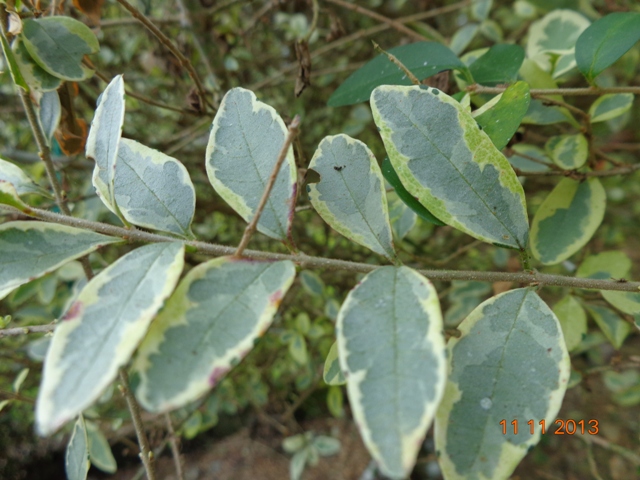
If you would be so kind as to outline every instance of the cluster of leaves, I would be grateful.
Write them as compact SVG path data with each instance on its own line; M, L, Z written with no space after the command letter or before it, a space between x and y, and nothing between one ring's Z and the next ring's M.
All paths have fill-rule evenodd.
M142 407L151 412L181 411L187 438L215 424L218 412L269 401L259 374L246 369L247 401L223 408L225 377L254 347L272 323L295 278L326 308L319 316L313 306L284 310L279 336L265 335L256 350L276 342L305 373L294 378L300 391L311 385L318 360L306 345L326 355L324 372L329 410L342 416L342 383L365 444L385 475L402 479L411 472L428 427L435 421L436 448L445 478L507 478L541 435L538 421L554 422L566 389L577 381L571 374L569 352L582 348L588 312L614 347L620 348L634 327L617 313L640 316L640 293L603 291L610 307L566 295L551 310L533 287L513 289L480 302L487 292L475 284L456 284L449 296L453 303L444 320L437 291L428 279L415 269L403 265L397 246L419 217L438 226L445 224L490 245L518 251L527 263L529 249L540 265L558 265L588 244L604 218L606 195L599 177L586 175L601 168L594 155L593 134L557 94L552 105L531 97L530 89L552 88L577 67L590 84L638 41L640 13L611 14L592 23L574 10L554 10L531 24L526 47L502 43L458 57L478 32L493 32L487 18L492 2L474 2L473 13L483 24L464 26L452 40L452 49L438 43L422 42L397 47L367 63L340 86L328 102L335 107L369 101L387 156L381 167L368 145L343 133L322 138L308 166L318 177L306 185L309 201L320 217L336 231L394 265L375 268L351 288L341 306L317 275L305 270L298 274L291 259L270 261L227 255L197 264L183 276L186 252L199 250L192 228L197 192L186 168L176 159L122 135L125 116L125 90L122 75L113 79L100 97L86 143L86 158L96 163L91 182L102 204L127 228L135 226L165 234L140 239L156 241L119 256L88 282L60 272L80 258L123 239L91 231L89 224L17 221L0 224L0 263L0 295L19 305L16 295L48 289L54 297L59 279L73 279L55 313L58 320L47 353L34 416L38 433L49 436L77 417L68 449L67 467L70 478L84 478L90 462L106 471L114 471L103 437L82 416L109 388L121 368L131 365L133 390ZM291 232L300 185L288 128L278 113L248 89L229 89L219 106L208 139L204 166L214 191L247 223L259 215L257 230L297 253ZM0 162L0 202L33 217L40 214L23 200L43 190L11 162ZM28 78L14 53L23 40L30 58L44 69L51 46L29 49L28 39L49 28L39 21L3 47L15 85L43 92L43 84ZM574 176L562 179L539 206L529 228L526 194L516 172L532 171L567 170ZM593 279L627 278L632 264L622 252L607 252L584 258L575 275ZM306 464L338 450L331 439L304 435L288 439L284 449L293 454L292 477L297 478ZM516 146L509 160L501 153L521 125L553 125L561 123L581 132L551 136L543 149L525 143ZM602 95L591 107L585 124L613 121L630 110L634 97L629 94ZM453 70L461 93L451 96L436 88L412 84L444 70ZM464 91L467 85L493 86L510 84L493 98ZM534 418L535 431L503 432L499 422L504 418L524 425ZM270 365L273 384L297 370L289 363ZM52 133L59 121L39 103L43 129ZM276 181L263 209L259 209L262 193L272 173ZM201 409L193 405L212 389L224 390ZM624 402L633 404L632 384L618 390ZM458 328L459 336L445 341L444 325ZM81 56L59 65L75 65L85 74ZM67 21L55 21L54 36ZM281 168L274 172L277 157L284 156ZM387 195L385 179L395 196Z

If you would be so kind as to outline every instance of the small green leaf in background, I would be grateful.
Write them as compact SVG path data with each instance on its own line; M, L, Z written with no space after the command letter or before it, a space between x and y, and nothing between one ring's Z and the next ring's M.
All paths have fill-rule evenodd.
M120 138L118 150L118 159L114 183L115 199L118 209L127 220L133 224L147 228L172 233L183 237L192 238L191 225L195 209L195 191L187 170L182 163L170 156L127 138Z
M65 464L65 468L67 480L85 480L90 466L87 433L82 415L80 415L74 426L69 442L66 449Z
M543 18L532 23L529 29L527 48L527 57L539 64L545 71L552 73L553 78L557 78L575 67L576 63L574 51L577 39L590 24L588 19L576 11L567 9L557 9L547 14Z
M533 256L545 265L556 264L568 258L582 248L592 237L604 218L606 202L606 194L598 178L592 177L585 181L580 182L567 178L562 179L540 206L535 215L532 223L530 244Z
M118 159L118 149L125 115L124 84L122 75L117 75L109 84L100 97L89 131L86 143L86 157L96 162L93 172L92 181L98 196L109 210L118 214L115 198L114 187L116 172L116 163Z
M307 346L303 335L298 332L294 332L289 342L289 352L292 358L300 365L305 365L308 360L308 355Z
M610 120L619 116L631 109L634 99L634 95L631 93L624 93L622 94L607 94L600 97L592 104L589 110L589 114L591 117L591 123L595 123Z
M312 295L321 297L324 295L324 291L325 287L324 283L318 274L312 271L308 270L303 270L299 276L301 283L303 287L308 293Z
M450 328L455 328L491 293L491 288L490 284L483 282L454 280L451 285L451 289L448 295L449 307L445 313L444 320L445 327Z
M332 416L336 418L344 418L344 401L343 392L339 385L333 385L328 388L327 394L327 407Z
M399 198L413 211L422 219L439 226L445 225L446 224L437 218L427 209L412 195L403 186L388 157L385 157L382 163L381 170L385 179L394 189Z
M471 7L470 9L472 18L480 21L485 20L488 16L493 4L493 0L473 0L471 3Z
M468 46L475 36L479 29L479 24L475 23L470 23L457 30L451 39L449 47L454 54L457 55L461 54Z
M309 449L305 448L301 450L296 452L292 458L290 464L290 480L300 480L309 456Z
M45 71L54 76L65 80L76 81L84 80L92 75L93 71L82 64L83 57L99 51L99 44L95 35L89 27L79 21L67 16L48 16L35 19L27 19L23 21L23 28L22 37L29 54Z
M336 454L340 451L341 445L340 441L336 438L324 435L317 435L312 439L312 444L316 449L320 455L324 457L331 456Z
M0 204L10 206L15 208L23 212L27 212L29 210L29 206L21 200L13 184L6 181L0 179ZM0 298L2 295L0 292Z
M14 380L13 385L12 383L13 392L18 393L19 393L20 389L22 385L26 379L30 370L29 368L23 368L18 374Z
M489 137L498 150L502 150L508 143L519 127L522 120L528 111L531 98L529 86L526 82L519 81L506 89L501 95L500 99L497 104L480 115L475 116L475 120Z
M256 341L270 325L281 301L294 280L295 268L291 261L264 262L226 257L221 257L202 263L188 272L153 323L139 349L134 368L141 376L135 395L146 409L152 411L165 411L182 406L194 400L215 386L228 371L246 356Z
M541 438L539 421L544 419L550 426L559 410L565 393L570 373L570 361L558 320L549 308L532 289L523 288L512 290L491 298L480 305L458 326L462 336L451 338L448 343L449 373L444 397L438 409L435 427L436 449L439 453L439 464L446 479L507 479L521 460ZM535 433L531 435L527 421L535 419ZM513 431L511 421L518 421L520 427L517 436ZM506 435L499 423L506 419Z
M42 222L26 221L17 221L0 224L0 299L14 289L32 280L52 271L70 261L85 255L104 245L122 241L120 239L106 236L84 230L66 226Z
M33 193L48 195L46 191L34 182L20 167L0 157L0 182L7 182L12 184L17 194L22 195Z
M581 342L587 331L587 318L584 309L578 300L571 295L567 295L553 306L553 311L559 320L563 333L568 352L574 350Z
M347 379L347 391L354 418L367 448L385 475L395 478L404 478L411 472L423 440L439 402L445 381L446 360L440 307L437 293L429 281L417 272L406 267L381 267L370 273L349 293L340 310L336 329L340 363Z
M42 382L36 404L36 424L38 432L44 436L49 435L94 402L115 378L119 368L128 362L133 352L144 336L150 323L178 282L184 263L184 246L177 241L151 244L135 249L102 271L87 284L57 326L45 362Z
M576 42L575 53L578 68L590 83L603 71L626 53L640 38L640 12L615 12L597 20L582 33Z
M396 258L389 219L383 177L374 155L364 143L344 135L327 136L321 141L308 167L320 175L320 182L308 184L309 199L315 210L332 228L353 241L368 248L392 261Z
M508 159L511 165L523 172L535 172L548 171L551 162L542 149L536 146L523 143L518 143L511 147L513 154ZM526 157L533 157L541 162L536 162Z
M632 266L632 263L628 256L622 251L609 251L600 253L595 255L591 255L584 259L576 271L576 276L582 278L602 279L607 280L624 278L629 272Z
M323 380L328 385L335 385L337 386L346 384L346 380L340 366L338 355L337 342L334 342L331 347L325 361L323 373Z
M593 319L598 325L606 337L616 349L620 349L624 341L632 329L631 324L625 321L615 312L609 308L598 305L586 304L585 307Z
M86 426L89 448L89 458L92 465L104 472L112 474L117 471L117 464L110 447L109 443L97 425L91 422L87 421Z
M390 160L404 187L438 218L448 224L480 240L514 249L526 248L529 230L523 189L508 161L495 147L487 135L480 130L475 120L457 101L436 89L418 86L408 87L382 86L375 89L371 97L372 111Z
M206 151L206 167L209 180L216 192L248 223L253 217L283 145L288 131L282 119L272 107L258 100L253 92L242 88L236 87L226 93L214 118ZM258 223L258 231L275 239L286 241L290 231L295 200L297 193L297 171L292 147L290 147Z
M14 41L11 48L14 54L14 58L27 85L32 89L39 91L52 91L57 89L62 83L61 79L50 74L39 66L31 56L27 50L24 42L19 35Z
M29 93L30 89L22 73L16 57L3 32L0 32L0 43L14 84Z
M375 88L381 85L411 85L411 81L406 76L404 72L384 55L380 54L355 72L342 83L329 99L328 105L335 107L349 105L367 101ZM403 64L420 80L430 77L444 70L454 69L463 72L467 72L467 68L450 49L440 43L432 42L419 42L388 49L388 53L393 55Z
M566 170L573 170L579 168L584 165L588 157L588 143L586 138L581 134L552 136L546 143L545 148L546 152L556 165Z
M395 191L391 191L386 193L388 203L389 217L394 236L398 239L402 240L415 225L417 220L417 216L415 212L408 207L399 197Z
M47 143L51 146L51 140L59 124L61 116L61 105L59 95L57 91L49 91L43 93L39 103L38 118L43 129Z
M499 44L493 46L484 54L472 63L469 68L471 74L476 83L488 86L494 86L498 84L513 82L516 78L525 56L525 52L519 45L511 44Z

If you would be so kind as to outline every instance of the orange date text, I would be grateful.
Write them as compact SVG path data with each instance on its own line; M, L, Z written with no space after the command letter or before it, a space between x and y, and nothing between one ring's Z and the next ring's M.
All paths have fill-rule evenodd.
M553 432L554 435L566 435L583 434L595 435L599 433L599 421L594 419L589 420L557 419L552 423L557 427ZM539 421L531 420L527 421L525 425L520 425L516 418L510 422L503 418L499 423L502 428L502 432L505 436L509 431L516 435L523 430L533 435L537 424L541 433L545 434L547 430L547 423L544 419Z

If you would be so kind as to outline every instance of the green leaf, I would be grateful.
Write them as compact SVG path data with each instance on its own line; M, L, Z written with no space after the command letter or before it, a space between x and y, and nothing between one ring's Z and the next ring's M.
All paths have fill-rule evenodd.
M206 167L209 180L219 195L247 222L252 219L285 140L288 131L282 119L272 107L257 100L253 92L238 87L230 90L224 97L214 119L206 152ZM292 146L290 146L264 210L258 222L258 230L266 235L276 239L286 241L290 231L297 186L297 173Z
M566 170L573 170L579 168L584 165L588 157L588 143L586 138L581 134L567 134L552 137L546 142L545 147L546 152L556 165Z
M47 192L38 185L30 178L25 174L23 170L16 165L0 157L0 182L7 182L12 184L17 194L22 195L33 193L48 195Z
M195 211L195 191L187 170L178 160L130 139L121 138L119 144L117 166L114 183L116 204L125 219L135 225L171 233L184 237L193 238L190 225Z
M555 79L576 66L574 51L577 39L590 24L588 19L574 10L558 9L551 12L541 19L532 23L529 29L529 35L527 45L527 57L539 64L544 70L551 73Z
M562 179L539 207L533 219L531 231L531 249L534 257L546 265L556 264L568 258L582 248L591 238L604 218L606 202L606 194L598 178L593 177L583 182L578 182L569 178Z
M88 442L87 433L83 417L80 415L74 426L69 442L67 445L65 459L65 468L67 480L85 480L90 466L89 459Z
M294 332L291 339L289 343L289 352L291 356L297 363L301 365L305 365L308 360L308 356L306 343L303 335L298 332Z
M40 91L52 91L57 89L62 83L61 79L50 74L40 67L31 56L20 36L13 40L12 49L15 60L26 83L31 88Z
M589 110L589 114L591 117L591 123L595 123L610 120L619 116L631 109L634 99L634 95L631 93L624 93L622 94L607 94L600 97L592 104Z
M616 291L601 291L602 295L608 302L619 310L630 315L636 315L640 314L640 293Z
M582 278L602 279L609 280L613 278L618 279L626 277L631 269L632 263L628 256L623 251L610 251L588 256L577 269L576 276Z
M488 16L490 11L493 4L493 0L472 0L471 5L471 16L476 20L485 20Z
M572 351L579 346L587 332L587 318L584 309L579 301L571 295L567 295L553 306L553 311L561 325L566 345L568 351Z
M438 218L448 224L480 240L511 248L526 248L528 235L528 223L523 189L508 161L495 147L487 135L479 129L474 119L458 102L435 88L382 86L373 91L371 98L373 114L393 166L405 188Z
M633 326L621 319L619 315L609 308L597 305L592 305L586 304L585 307L593 319L598 325L606 337L616 349L620 349L624 341L631 331Z
M31 91L22 73L18 62L3 32L0 32L0 43L13 81L16 86L20 87L27 92Z
M451 338L448 343L449 373L444 397L438 409L435 427L436 449L439 453L439 464L446 479L507 479L524 456L541 438L539 421L544 419L550 426L560 408L570 374L570 362L558 320L548 307L533 290L524 288L509 291L489 299L476 308L458 327L462 335L458 338ZM519 422L519 431L515 436L511 424L514 420ZM531 434L527 421L534 419L535 433ZM499 423L506 420L506 435Z
M335 455L340 451L341 445L340 441L335 438L323 435L319 435L313 438L312 444L317 450L320 455L324 457Z
M479 29L479 24L475 23L470 23L457 30L451 39L449 47L454 54L458 55L462 53L474 38Z
M121 258L92 279L83 289L56 328L45 362L42 383L36 405L36 423L38 432L42 435L49 435L94 402L115 378L120 367L126 364L135 349L144 336L151 321L175 287L184 265L184 246L177 242L165 242L139 247Z
M29 206L22 201L19 196L13 184L7 181L0 179L0 205L8 205L13 207L21 211L26 212L29 210ZM0 298L2 296L0 293Z
M306 446L307 442L306 436L303 434L293 435L295 436L286 437L282 442L282 447L285 452L291 454L296 452L302 449Z
M569 122L579 128L580 124L575 120L567 109L555 106L544 105L542 101L534 99L530 103L529 110L521 123L546 125L563 122ZM543 89L553 89L558 88L558 85L549 73L545 71L535 62L529 59L525 59L520 69L519 73L523 80L529 84L530 88ZM550 95L549 98L559 101L563 101L563 97L559 95Z
M319 275L312 271L308 270L304 270L299 274L300 281L303 287L306 291L312 295L322 297L324 294L325 285Z
M350 293L341 307L336 328L340 363L347 380L347 392L354 417L366 446L384 474L396 478L404 478L411 472L424 437L440 400L445 380L446 359L440 308L437 293L429 281L417 272L406 267L382 267L368 274Z
M603 71L625 54L640 38L640 12L617 12L609 14L595 22L581 34L576 43L575 54L578 68L590 83Z
M28 221L16 221L0 224L0 298L2 298L15 288L54 270L70 261L83 256L105 245L121 241L120 239L109 237L84 230L66 226L42 222Z
M229 257L222 257L201 264L189 271L154 322L140 348L134 367L141 376L136 395L146 409L156 412L179 407L195 399L216 385L222 377L250 351L256 341L270 325L281 300L294 280L295 268L291 261L260 262Z
M14 381L12 385L13 392L18 393L19 393L20 389L22 385L26 379L30 370L29 368L23 368L18 374L14 380Z
M99 43L91 29L79 21L67 16L48 16L35 19L27 19L23 21L23 28L22 35L27 51L40 67L53 76L70 81L81 81L91 76L94 72L82 64L82 60L85 55L96 53L99 49Z
M398 196L394 190L386 193L388 205L390 222L392 230L396 238L403 239L416 224L417 216Z
M333 107L349 105L367 101L375 88L381 85L411 85L411 81L406 76L404 72L384 55L380 54L348 77L330 97L328 105ZM403 64L420 80L430 77L444 70L449 70L453 69L468 74L468 69L449 48L439 43L433 42L418 42L389 49L388 53L393 55Z
M387 156L382 163L381 170L383 175L386 180L394 189L399 198L414 212L422 219L436 225L445 225L445 223L439 220L412 195L406 190Z
M368 248L392 261L396 258L389 219L383 177L374 155L365 144L346 135L327 136L321 141L308 167L320 175L320 181L307 186L310 202L318 213L332 228L353 241Z
M295 453L291 460L290 465L290 480L300 480L310 453L308 447Z
M326 384L338 386L346 384L346 379L340 367L340 364L338 356L337 342L334 341L325 360L323 374L323 379Z
M327 394L327 407L332 416L336 418L344 418L344 398L342 389L337 385L333 385L328 388ZM342 382L346 384L346 381Z
M98 427L91 422L86 422L86 426L89 446L89 458L92 465L104 472L112 474L117 471L117 464L107 440Z
M92 177L92 181L98 196L109 210L119 215L115 200L114 185L116 174L116 163L118 159L118 147L120 140L125 113L124 86L122 75L117 75L109 84L100 97L88 135L86 146L86 157L96 162Z
M51 140L59 124L62 110L59 96L57 91L48 91L43 93L39 103L38 118L43 130L48 145L51 146Z
M519 70L523 62L525 54L524 50L519 45L511 44L499 44L493 46L485 53L471 64L469 68L471 74L476 83L483 85L493 86L503 83L509 83L515 81Z
M522 143L519 143L512 146L513 155L508 158L510 164L524 172L539 172L549 170L549 166L545 165L544 163L551 164L550 160L542 149L536 146ZM539 160L543 163L539 163L525 157L532 157Z
M491 286L483 282L453 280L451 286L451 290L448 295L449 307L444 316L444 322L446 327L453 328L457 327L469 314L474 309L491 293Z
M489 137L498 150L502 150L508 143L519 127L521 122L528 110L531 99L529 85L525 82L520 81L510 86L502 94L497 104L480 115L475 116L475 120Z

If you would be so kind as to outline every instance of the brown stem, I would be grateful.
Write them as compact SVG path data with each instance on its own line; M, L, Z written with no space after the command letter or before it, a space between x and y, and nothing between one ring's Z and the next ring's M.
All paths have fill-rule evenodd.
M557 95L572 96L599 96L604 94L617 93L627 93L640 94L640 86L628 86L624 87L594 87L572 88L538 89L530 89L531 96L537 98L541 96ZM506 90L507 86L492 87L488 87L476 84L468 86L465 90L471 93L482 94L498 94L502 93Z
M184 480L183 467L183 460L179 448L179 441L172 424L171 418L168 412L164 414L164 415L168 433L170 446L173 458L176 471L176 475L178 480Z
M254 215L252 219L245 229L243 236L237 249L234 256L241 257L257 227L258 222L267 202L272 189L275 183L277 176L290 148L292 142L299 130L300 118L297 114L288 128L288 132L273 169L268 180L261 198Z
M398 68L402 70L410 81L415 85L420 85L420 82L416 76L396 57L383 49L374 41L372 41L375 50L380 53L386 56L388 60L395 64Z

